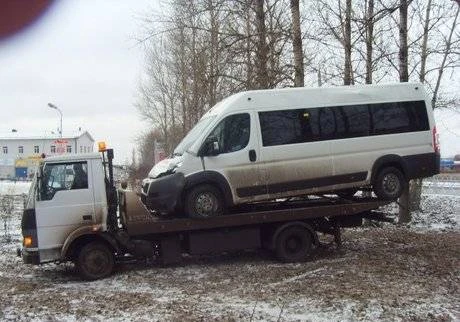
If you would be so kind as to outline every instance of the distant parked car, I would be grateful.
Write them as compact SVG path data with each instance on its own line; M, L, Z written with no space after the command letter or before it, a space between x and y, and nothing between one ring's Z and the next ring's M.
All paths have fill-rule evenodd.
M454 160L449 158L442 158L440 162L440 165L441 171L452 170L454 169L455 165Z

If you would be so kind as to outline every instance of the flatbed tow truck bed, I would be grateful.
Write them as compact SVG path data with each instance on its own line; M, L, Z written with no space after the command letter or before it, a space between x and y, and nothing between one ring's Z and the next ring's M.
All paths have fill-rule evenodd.
M384 201L371 198L358 198L351 200L335 199L314 199L293 201L288 203L277 203L256 205L240 209L233 213L217 217L202 219L156 216L147 210L134 192L125 190L120 196L120 205L122 220L129 235L137 236L185 231L203 230L228 227L255 225L263 223L271 223L302 220L327 217L329 218L347 216L366 215L371 211L389 203L389 201Z
M230 213L225 215L203 219L158 216L150 212L145 208L138 195L131 191L119 191L119 220L129 239L145 246L153 242L157 259L164 264L169 264L179 262L183 254L198 255L246 249L255 249L262 248L274 251L279 259L286 262L301 261L307 259L310 255L320 244L317 232L333 235L336 244L339 248L341 244L341 228L361 226L363 218L376 218L381 214L373 211L390 202L374 199L356 198L352 200L336 198L320 198L258 204L250 205L235 209Z

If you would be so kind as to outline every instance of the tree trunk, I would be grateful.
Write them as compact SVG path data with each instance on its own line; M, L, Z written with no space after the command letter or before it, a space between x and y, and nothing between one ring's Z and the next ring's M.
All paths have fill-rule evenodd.
M295 71L294 84L295 87L304 87L304 77L303 54L302 39L301 34L300 21L300 17L299 0L291 0L290 5L292 20L292 38L294 61L294 67Z
M245 17L246 27L245 56L246 62L246 90L254 89L254 82L252 54L251 45L251 38L250 36L252 32L251 27L251 11L249 10L248 9Z
M408 7L407 0L400 0L400 6L399 11L400 15L399 26L399 70L400 82L408 82L408 45L407 38L408 34L407 23L407 19ZM407 223L411 221L410 202L409 186L408 184L399 200L399 223Z
M372 84L372 78L373 68L372 64L373 60L373 41L374 19L374 0L368 0L367 16L366 23L366 75L365 80L366 84Z
M353 82L352 74L351 53L351 15L352 5L351 0L346 0L345 23L343 42L344 42L344 52L345 56L344 71L344 85L351 85Z
M430 20L430 16L432 4L432 0L428 0L427 6L425 14L425 19L423 35L422 39L421 52L420 71L419 80L421 83L425 83L426 71L426 65L428 54L427 50L428 46L428 37ZM421 178L419 179L415 179L410 182L409 197L409 212L421 210L421 198L423 179Z
M409 78L408 73L408 40L407 42L408 34L407 22L408 18L408 5L407 0L400 0L400 4L399 13L400 13L399 28L399 72L400 82L408 82Z
M409 206L409 186L407 185L403 192L403 193L399 199L399 218L398 223L400 224L409 223L411 220L411 216Z
M427 50L428 46L428 38L430 19L431 8L432 0L428 0L425 17L424 29L422 41L421 51L420 74L419 79L421 83L425 83L426 71L426 65L428 54Z
M257 34L258 38L256 51L256 55L257 61L256 60L257 72L256 70L257 87L260 89L264 89L269 87L268 72L267 68L268 58L268 48L266 38L265 14L264 9L264 0L255 0L256 24Z

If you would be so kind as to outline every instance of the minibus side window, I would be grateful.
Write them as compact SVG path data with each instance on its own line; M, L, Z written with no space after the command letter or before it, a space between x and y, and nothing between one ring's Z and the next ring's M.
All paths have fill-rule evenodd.
M244 149L247 145L249 141L250 135L250 118L249 114L245 113L243 114L237 114L231 115L227 117L219 123L211 133L208 137L213 137L217 138L219 145L219 153L228 153L238 151Z

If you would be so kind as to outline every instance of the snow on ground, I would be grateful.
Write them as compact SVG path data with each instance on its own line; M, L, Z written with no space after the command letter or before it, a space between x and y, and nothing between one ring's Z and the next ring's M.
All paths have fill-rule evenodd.
M0 180L0 195L14 195L27 194L29 190L31 182L29 181L16 181L4 180Z
M134 264L120 266L114 275L101 281L81 282L71 264L33 266L25 265L15 255L15 249L20 244L19 215L15 215L12 222L12 241L2 239L4 231L0 228L0 320L39 321L57 320L74 321L86 320L185 321L374 321L460 321L460 250L460 194L455 191L440 194L428 189L422 200L422 211L413 214L413 223L405 227L389 224L344 230L343 247L339 250L331 246L323 246L312 260L304 263L286 264L276 262L270 253L250 251L198 257L185 257L182 264L164 267L154 264ZM21 200L19 196L15 199L16 211L20 210ZM396 207L390 206L385 210L391 214Z

